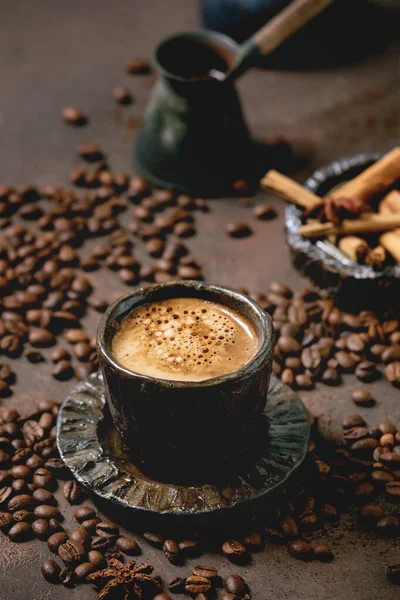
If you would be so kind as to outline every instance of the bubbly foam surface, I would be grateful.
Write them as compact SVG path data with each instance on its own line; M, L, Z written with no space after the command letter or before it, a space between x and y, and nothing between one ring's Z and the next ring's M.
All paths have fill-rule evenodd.
M200 381L231 373L249 362L258 350L259 344L255 329L247 319L227 306L195 298L175 298L167 300L139 306L122 322L120 329L116 332L112 341L111 352L119 363L129 369L142 374L163 379L183 381Z

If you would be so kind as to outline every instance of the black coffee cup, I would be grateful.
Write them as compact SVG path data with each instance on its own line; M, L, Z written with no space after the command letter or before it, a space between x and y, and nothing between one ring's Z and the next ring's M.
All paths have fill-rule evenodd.
M146 287L124 295L108 308L100 323L98 331L98 355L105 383L108 406L115 425L119 431L130 454L144 465L155 467L162 473L166 470L178 472L209 467L234 452L238 453L238 441L252 435L254 418L263 412L267 399L267 393L271 372L275 337L271 318L250 298L230 288L191 281L168 283ZM178 381L161 379L131 371L116 361L111 352L112 340L121 323L134 309L143 304L179 297L191 297L219 303L235 310L249 320L255 330L259 340L258 352L248 362L234 372L201 381Z

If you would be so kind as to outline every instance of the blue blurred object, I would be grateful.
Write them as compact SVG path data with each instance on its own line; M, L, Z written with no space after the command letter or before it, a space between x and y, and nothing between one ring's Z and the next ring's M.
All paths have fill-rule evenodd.
M358 59L369 52L382 48L386 41L388 26L385 10L365 0L337 0L333 4L285 42L274 52L260 62L257 66L267 68L293 69L298 68L318 68L346 63ZM204 28L224 33L240 43L247 39L262 26L292 2L292 0L201 0L201 17Z
M202 17L205 28L222 32L233 37L236 41L241 42L250 37L259 27L267 22L273 16L290 4L292 0L202 0Z

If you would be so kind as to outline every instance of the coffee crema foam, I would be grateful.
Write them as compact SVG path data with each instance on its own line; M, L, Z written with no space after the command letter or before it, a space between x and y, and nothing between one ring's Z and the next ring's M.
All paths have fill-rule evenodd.
M259 341L253 325L243 316L234 310L224 305L195 298L175 298L139 306L124 320L112 340L111 351L117 361L125 367L138 373L162 379L182 381L200 381L231 373L249 362L259 349Z

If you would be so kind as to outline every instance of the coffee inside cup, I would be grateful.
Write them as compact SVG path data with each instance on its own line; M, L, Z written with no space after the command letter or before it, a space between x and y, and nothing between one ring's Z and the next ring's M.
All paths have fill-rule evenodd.
M233 309L222 304L191 297L163 300L141 305L133 310L121 323L112 340L111 347L112 354L121 365L135 372L156 378L180 381L201 381L232 373L248 363L257 353L260 343L254 327L248 319Z

